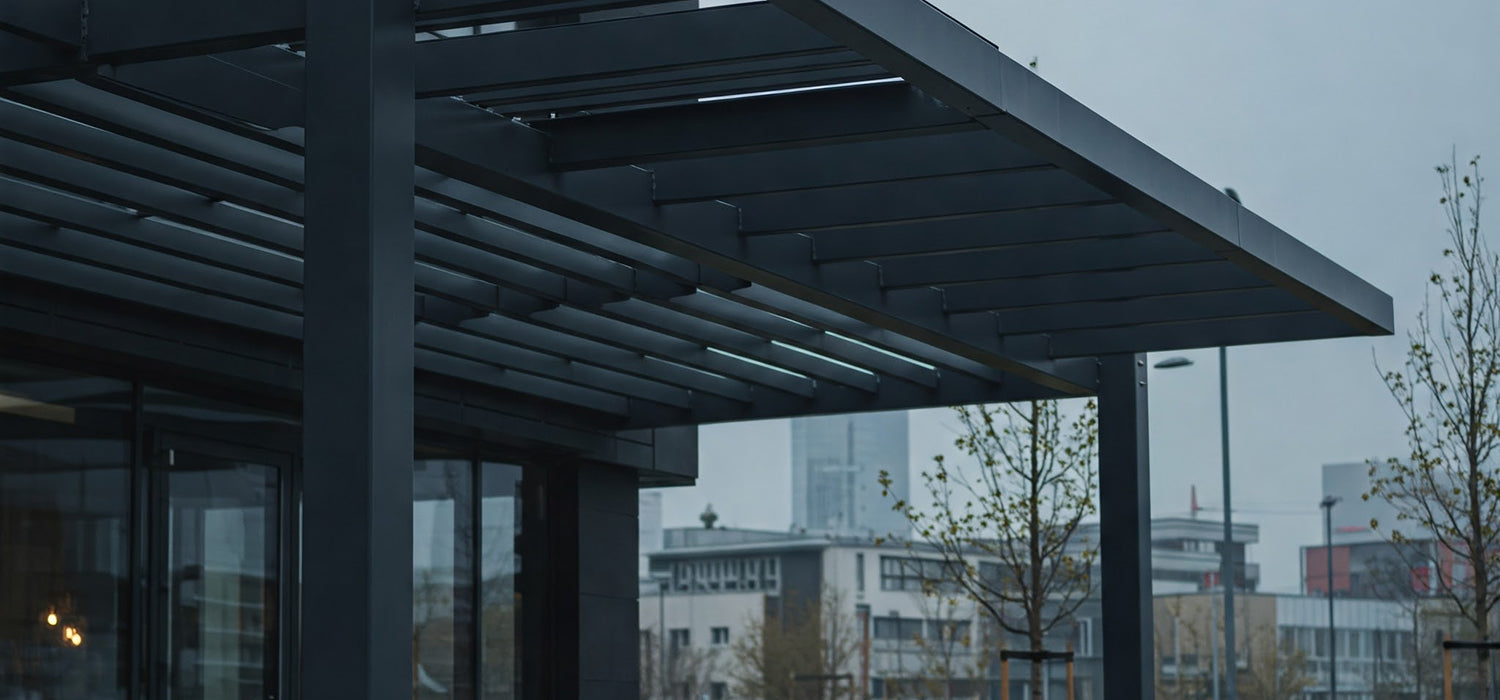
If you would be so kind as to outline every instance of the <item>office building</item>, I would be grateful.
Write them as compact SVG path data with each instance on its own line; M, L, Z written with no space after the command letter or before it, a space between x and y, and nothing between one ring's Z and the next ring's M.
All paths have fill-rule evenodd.
M1421 597L1436 591L1463 569L1463 564L1451 551L1442 546L1427 533L1415 530L1409 521L1399 521L1397 509L1380 497L1363 498L1371 489L1371 464L1362 462L1323 465L1323 493L1339 499L1331 514L1332 568L1332 587L1336 595L1357 598L1381 598L1388 599ZM1320 536L1317 543L1301 547L1303 591L1308 594L1326 594L1330 587L1328 553ZM1391 528L1401 529L1407 541L1397 544L1388 539ZM1389 473L1389 467L1382 460L1374 465L1377 475ZM1379 523L1379 529L1371 527L1372 520Z
M948 689L957 697L987 697L999 688L998 668L985 646L1002 637L1009 649L1027 644L1022 637L997 634L980 610L960 594L950 598L925 596L923 579L942 579L942 560L935 551L918 544L909 549L898 542L878 545L863 537L694 527L666 529L665 548L650 557L652 578L641 585L640 626L648 645L666 630L668 660L664 670L670 686L693 697L733 698L733 644L753 622L815 604L824 593L834 593L845 620L861 638L868 632L871 651L853 658L842 671L856 677L855 686L876 698L922 696L932 685L935 661L956 672ZM1221 533L1221 522L1163 517L1152 521L1152 586L1157 591L1205 591L1217 586L1218 558L1211 548L1185 545ZM1061 651L1070 644L1077 654L1075 669L1077 697L1099 698L1102 656L1101 607L1097 592L1048 638L1049 648ZM1062 695L1067 674L1062 664L1050 664L1045 674L1054 698ZM1014 697L1025 697L1029 683L1023 664L1012 672ZM1258 525L1236 524L1236 544L1253 543L1258 539ZM1254 590L1259 578L1259 564L1249 562L1244 590ZM1076 536L1079 543L1097 542L1097 525L1085 525ZM999 567L999 560L975 554L971 563L982 568ZM664 669L647 665L641 673L660 675Z
M905 412L885 412L793 418L791 425L793 529L810 533L874 537L905 533L908 529L906 518L891 508L896 500L906 500L909 494L908 417ZM883 471L891 478L890 495L885 495L878 480Z
M1237 687L1245 697L1288 697L1310 700L1327 697L1333 649L1330 645L1328 601L1320 596L1247 593L1236 597ZM1380 698L1415 698L1420 676L1417 630L1411 609L1397 601L1349 598L1336 600L1334 612L1338 697L1353 700L1376 700ZM1160 659L1156 696L1164 698L1197 698L1211 695L1216 673L1220 684L1224 681L1222 596L1208 592L1157 595L1154 600L1156 653ZM1427 683L1439 684L1433 669L1428 669Z

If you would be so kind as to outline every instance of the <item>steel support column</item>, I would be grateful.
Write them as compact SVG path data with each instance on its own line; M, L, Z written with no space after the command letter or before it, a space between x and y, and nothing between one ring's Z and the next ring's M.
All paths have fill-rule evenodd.
M1101 537L1099 544L1102 568L1104 679L1110 700L1129 698L1149 698L1154 696L1153 624L1151 591L1150 496L1147 424L1147 396L1145 355L1120 354L1101 357L1099 394L1100 486Z
M307 36L304 373L304 531L301 698L409 699L412 687L411 584L413 415L413 81L414 15L410 0L307 0Z

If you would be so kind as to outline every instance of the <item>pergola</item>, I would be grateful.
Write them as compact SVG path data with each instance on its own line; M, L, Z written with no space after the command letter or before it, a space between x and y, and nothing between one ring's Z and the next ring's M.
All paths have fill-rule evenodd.
M696 3L596 0L171 0L8 0L0 9L0 329L19 346L89 354L303 405L302 697L403 697L410 682L410 516L413 425L633 468L643 484L691 481L691 426L709 422L1088 395L1101 397L1104 634L1109 697L1150 697L1153 679L1144 352L1391 333L1391 299L1153 151L922 0L780 0L697 9ZM634 679L633 592L612 597L576 585L566 655L548 696L607 697ZM589 518L578 515L579 559L588 559Z

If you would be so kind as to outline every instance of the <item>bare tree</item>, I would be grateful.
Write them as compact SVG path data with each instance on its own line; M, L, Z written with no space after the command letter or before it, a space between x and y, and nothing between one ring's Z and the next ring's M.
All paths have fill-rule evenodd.
M983 667L986 657L982 652L985 642L973 629L972 612L967 605L968 601L954 595L954 591L931 593L915 592L924 621L924 633L913 640L918 650L924 697L956 700L958 688L973 688L975 680L983 677Z
M1307 675L1307 661L1305 651L1294 647L1284 649L1278 644L1274 627L1262 625L1249 631L1244 648L1244 655L1247 659L1247 668L1238 687L1239 694L1247 700L1299 700L1313 683L1313 679Z
M1491 459L1500 440L1500 287L1500 260L1481 234L1482 179L1477 156L1460 172L1456 160L1437 168L1443 193L1440 200L1447 222L1447 246L1443 252L1450 270L1429 276L1429 290L1437 296L1435 310L1431 294L1408 336L1407 356L1402 368L1383 373L1384 382L1405 416L1410 455L1407 459L1391 459L1383 470L1371 464L1371 488L1365 498L1384 498L1397 512L1396 523L1386 523L1382 532L1396 544L1431 538L1463 564L1458 573L1444 572L1436 593L1447 598L1480 639L1491 639L1492 616L1500 600L1500 471ZM1480 693L1489 697L1489 673L1480 673ZM1480 668L1488 669L1490 653L1479 651Z
M926 510L900 499L892 507L906 515L918 537L937 552L944 562L944 575L1004 631L1025 637L1030 651L1043 651L1047 633L1067 622L1095 588L1090 573L1098 550L1088 542L1073 541L1082 520L1096 512L1098 415L1091 400L1073 420L1066 418L1055 401L1033 401L1017 404L955 408L963 429L954 444L978 463L970 470L950 467L940 455L921 478L934 504ZM1033 662L1030 675L1032 699L1042 698L1042 664ZM886 497L891 497L889 474L880 475ZM977 563L983 560L999 560L993 569ZM939 581L923 583L933 588Z
M1200 698L1208 686L1209 672L1202 667L1203 650L1210 647L1209 635L1214 634L1211 628L1216 626L1196 609L1186 610L1181 597L1169 597L1156 600L1153 630L1156 668L1155 697L1159 700L1186 700ZM1172 654L1172 674L1169 678L1164 670L1168 667L1164 662L1169 650ZM1185 657L1195 660L1191 667L1182 661Z
M719 649L678 646L668 640L665 648L666 664L663 670L660 656L663 652L662 637L652 629L641 630L640 660L641 671L640 700L655 700L659 698L671 698L675 700L696 700L709 690L720 661Z
M842 593L826 587L817 601L768 606L766 611L747 620L743 633L730 646L731 665L730 676L737 694L770 700L833 700L856 697L855 684L837 677L850 673L850 667L861 642L855 620L845 608Z

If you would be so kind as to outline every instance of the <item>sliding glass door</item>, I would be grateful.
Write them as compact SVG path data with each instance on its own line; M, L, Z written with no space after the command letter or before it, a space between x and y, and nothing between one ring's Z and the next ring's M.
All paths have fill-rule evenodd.
M160 679L166 700L268 700L277 696L280 675L281 599L281 480L291 461L282 455L219 442L169 435L162 438L156 452L161 513L157 514L158 587L157 656L164 664Z

